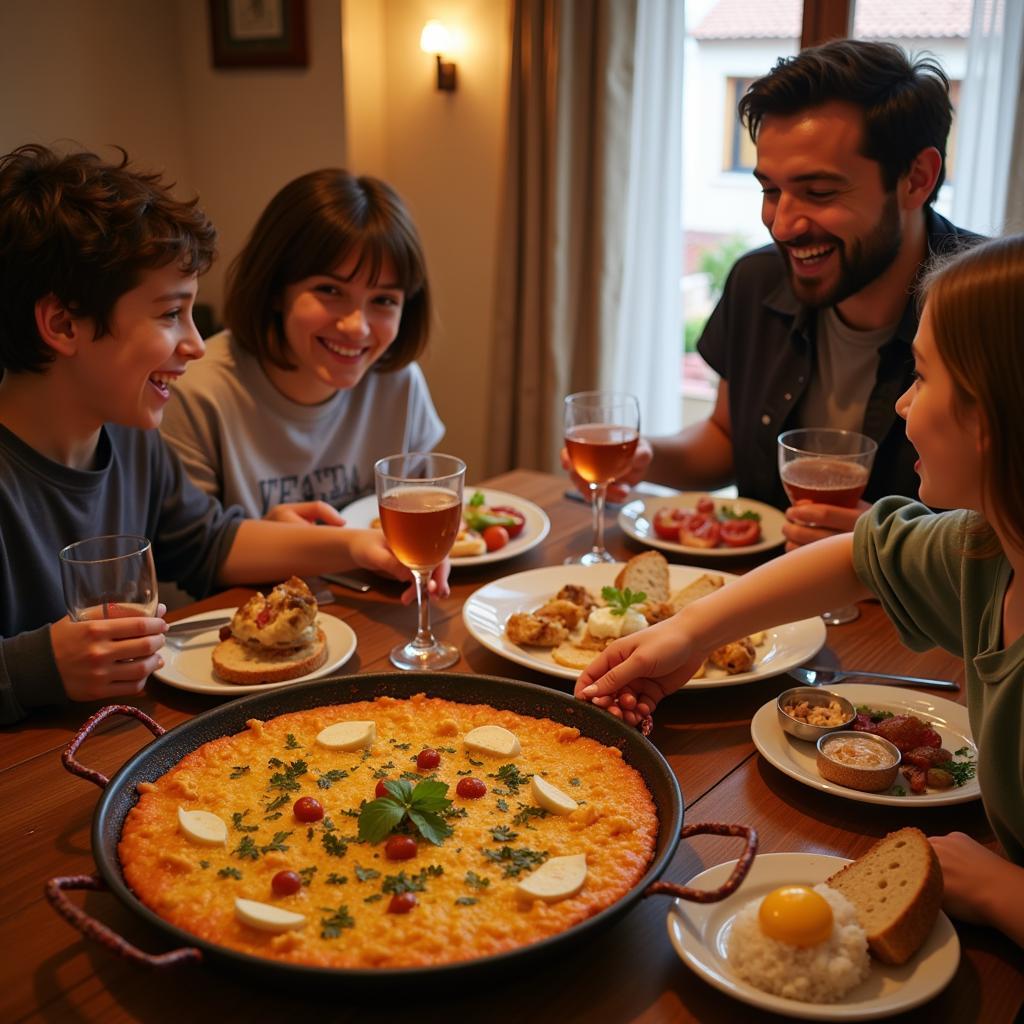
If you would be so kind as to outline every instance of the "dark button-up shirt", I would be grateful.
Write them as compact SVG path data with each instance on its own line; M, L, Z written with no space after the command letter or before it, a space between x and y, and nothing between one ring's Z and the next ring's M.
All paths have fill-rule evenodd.
M785 261L773 244L741 256L731 271L720 300L712 314L697 345L700 355L728 384L735 481L740 494L784 509L790 504L781 485L777 465L777 438L782 431L798 426L796 411L815 370L817 310L800 304L790 286ZM864 497L871 502L890 493L917 497L919 480L913 468L917 455L906 438L903 421L895 414L895 402L912 381L913 362L911 346L919 322L913 288L893 337L880 348L876 380L866 407L862 432L875 440L879 447ZM929 208L926 212L929 256L941 255L978 242L979 236L959 229Z

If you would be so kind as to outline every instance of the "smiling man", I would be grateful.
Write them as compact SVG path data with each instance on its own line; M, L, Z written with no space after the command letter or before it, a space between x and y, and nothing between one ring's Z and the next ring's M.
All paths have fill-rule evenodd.
M633 475L676 486L707 488L736 482L740 493L786 509L788 503L777 474L776 439L780 432L795 427L836 427L866 433L880 446L865 495L869 501L893 493L917 496L914 455L893 406L912 378L911 344L918 324L913 284L930 256L973 243L977 237L956 228L931 209L945 175L945 147L951 121L948 78L930 57L912 61L895 45L844 40L803 51L752 84L740 103L740 113L758 149L754 173L763 190L762 219L775 243L744 255L735 265L697 348L721 379L711 417L672 437L656 438L637 456ZM786 535L791 547L852 529L865 504L856 510L809 503L787 509Z

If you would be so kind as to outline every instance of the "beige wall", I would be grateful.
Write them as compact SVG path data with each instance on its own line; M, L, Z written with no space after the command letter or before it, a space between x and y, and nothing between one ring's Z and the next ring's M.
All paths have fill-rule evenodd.
M340 42L343 0L308 0L310 61L308 69L216 70L211 67L206 2L191 0L0 0L0 153L22 142L67 140L94 148L116 141L142 166L165 169L182 194L198 193L221 233L221 257L201 283L201 299L221 310L224 272L262 207L277 189L296 175L321 166L342 164L389 180L405 198L420 229L428 259L436 310L435 329L424 366L438 409L449 430L441 447L467 459L471 479L482 474L491 342L498 216L508 70L508 0L345 0L344 90ZM457 93L437 93L433 58L419 50L419 31L429 18L443 18L460 32Z

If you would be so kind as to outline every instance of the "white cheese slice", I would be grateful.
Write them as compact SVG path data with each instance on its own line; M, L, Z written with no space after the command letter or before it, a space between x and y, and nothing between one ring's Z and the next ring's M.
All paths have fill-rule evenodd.
M350 721L336 723L325 728L317 735L316 742L329 749L350 751L362 749L370 746L376 739L376 725L374 721Z
M530 898L538 898L551 903L574 895L582 889L587 875L586 854L578 854L551 858L517 884L516 889L520 895Z
M245 924L262 931L279 933L302 927L306 921L305 915L292 912L276 906L237 897L235 903L236 917Z
M464 740L465 746L471 750L486 754L490 754L506 757L514 757L521 752L520 741L516 735L503 727L491 725L485 725L473 729L465 735Z
M218 816L211 812L200 810L189 811L178 806L178 819L181 830L189 840L200 845L213 846L225 845L227 839L228 832L226 823Z
M577 809L578 803L566 793L537 775L533 775L531 779L531 787L532 797L536 805L552 814L568 814Z

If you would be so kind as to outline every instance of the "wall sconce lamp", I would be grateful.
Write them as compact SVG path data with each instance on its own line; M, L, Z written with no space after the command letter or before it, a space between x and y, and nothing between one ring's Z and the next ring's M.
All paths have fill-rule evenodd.
M437 64L437 90L442 91L456 91L456 66L454 62L445 62L442 57L443 52L451 50L451 35L448 29L441 21L431 20L426 23L421 33L420 44L421 50L435 55Z

